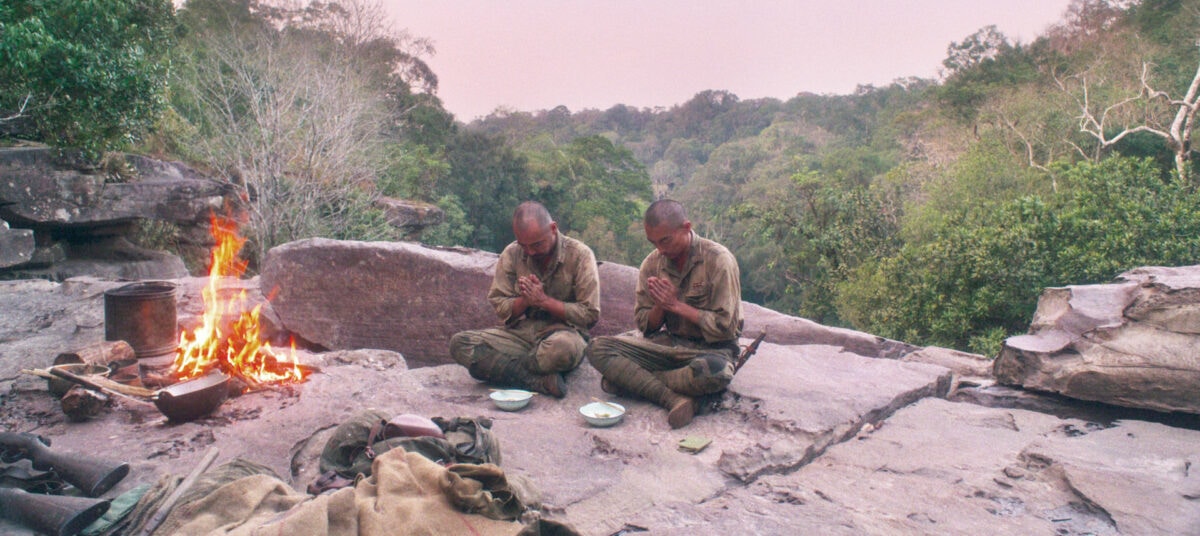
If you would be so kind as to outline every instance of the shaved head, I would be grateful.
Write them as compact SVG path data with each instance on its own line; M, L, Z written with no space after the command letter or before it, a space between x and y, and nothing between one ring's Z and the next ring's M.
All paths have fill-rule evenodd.
M512 224L515 229L519 228L534 231L545 231L553 221L548 211L542 204L535 201L527 201L522 203L514 210Z
M665 226L670 229L676 229L688 222L686 211L682 204L676 201L669 199L661 199L651 204L645 212L644 221L645 226L650 227L656 227Z
M558 231L557 224L552 220L548 211L542 204L534 201L527 201L522 203L514 210L512 227L517 243L525 254L542 263L553 257L558 242L557 237Z

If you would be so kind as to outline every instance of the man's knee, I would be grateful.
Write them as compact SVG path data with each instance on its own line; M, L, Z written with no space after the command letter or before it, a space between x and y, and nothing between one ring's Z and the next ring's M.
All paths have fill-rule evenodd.
M733 378L733 365L724 355L712 353L705 353L699 355L688 364L693 371L693 380L697 389L706 393L716 392L725 389Z
M578 332L564 330L552 334L548 336L538 344L534 357L538 372L547 373L568 371L574 369L581 363L587 344Z
M616 339L611 336L601 336L593 338L586 347L584 354L591 365L603 374L607 368L608 363L615 355Z
M450 355L456 362L464 366L470 366L474 361L474 348L478 343L469 331L454 333L450 340Z

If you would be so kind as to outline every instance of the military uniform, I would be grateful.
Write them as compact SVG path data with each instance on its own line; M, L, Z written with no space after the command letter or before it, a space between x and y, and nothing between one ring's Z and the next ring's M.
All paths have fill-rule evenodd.
M680 270L676 270L671 260L656 250L650 253L641 264L636 294L635 316L640 333L595 338L587 349L588 360L603 374L606 385L639 395L668 408L676 406L681 395L690 397L717 392L724 389L733 378L733 362L738 352L737 342L742 330L742 315L738 264L733 255L723 246L713 241L699 237L693 231L687 264ZM650 331L648 317L655 303L646 289L648 277L665 278L673 283L681 300L699 311L699 323L694 323L674 313L665 313L662 328Z
M600 312L599 279L594 254L588 246L559 232L553 258L544 271L515 241L508 245L500 256L487 298L505 327L459 332L450 339L451 354L455 361L467 367L476 378L521 386L529 381L522 373L537 375L555 374L572 370L580 364L587 343L588 331L598 321ZM535 274L542 283L545 294L564 303L565 321L554 318L548 311L530 306L520 315L513 315L513 302L520 297L518 278ZM509 357L498 363L488 357L496 354Z

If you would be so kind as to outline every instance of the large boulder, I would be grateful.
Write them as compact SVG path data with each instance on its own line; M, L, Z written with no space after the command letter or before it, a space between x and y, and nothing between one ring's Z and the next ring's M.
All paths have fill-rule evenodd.
M202 258L211 245L208 223L212 213L223 214L240 204L234 185L209 179L186 165L134 155L123 155L120 176L76 163L47 147L0 148L0 216L13 225L12 231L36 243L34 251L16 260L0 259L5 278L38 278L61 280L82 276L136 280L175 278L189 275L180 256L135 246L129 239L137 229L136 222L146 219L172 223L172 241L188 257ZM0 247L0 258L8 256L8 247ZM4 245L6 231L0 229L0 245Z
M407 242L364 242L312 239L293 242L271 249L264 260L260 281L263 295L273 296L272 303L284 326L304 339L328 349L378 348L401 352L413 367L449 363L448 340L458 330L497 326L500 322L485 299L499 255L472 249L431 247ZM916 347L848 329L832 328L744 302L746 337L767 331L766 341L779 344L814 344L836 346L868 357L900 357ZM634 328L633 313L637 268L602 261L598 269L601 282L601 320L591 331L593 335L612 335Z
M328 349L383 349L401 352L413 366L448 363L449 338L457 329L480 328L496 325L498 320L485 299L497 255L473 250L432 248L409 242L365 242L307 239L272 248L266 256L260 278L262 293L272 297L272 305L286 328L304 339Z
M23 147L0 150L0 215L15 225L36 229L103 227L117 225L144 218L180 223L205 222L213 211L221 211L227 203L236 201L232 185L208 179L184 165L131 156L127 158L130 166L138 172L139 180L127 182L110 182L106 174L90 170L81 170L64 163L56 157L53 149L37 147Z
M1200 361L1196 357L1200 352L1200 265L1176 268L1141 268L1122 274L1111 284L1047 288L1041 297L1028 334L1006 339L993 370L998 382L1107 404L1169 412L1200 413Z

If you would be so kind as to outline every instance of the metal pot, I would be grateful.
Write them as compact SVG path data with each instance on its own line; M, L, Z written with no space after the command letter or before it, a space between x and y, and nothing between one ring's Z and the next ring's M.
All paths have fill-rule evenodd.
M178 344L176 301L176 284L166 281L147 281L128 284L104 292L105 336L106 341L124 340L133 348L138 359L142 359L174 354Z

